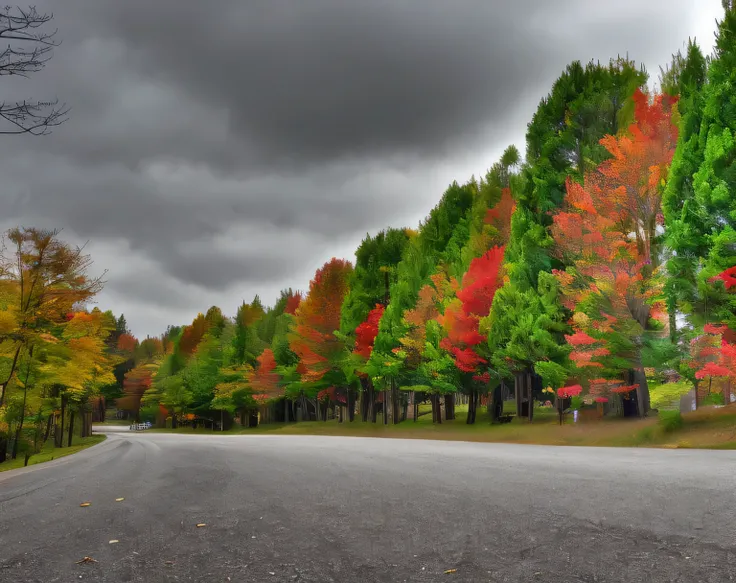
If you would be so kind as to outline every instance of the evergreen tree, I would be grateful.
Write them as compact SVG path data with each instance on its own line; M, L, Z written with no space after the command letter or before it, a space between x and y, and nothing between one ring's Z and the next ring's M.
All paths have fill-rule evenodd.
M674 253L669 270L672 277L669 284L671 304L677 304L696 328L715 318L720 320L728 310L730 299L721 288L713 285L712 278L736 263L736 125L736 94L733 90L736 79L736 12L730 2L724 2L725 14L718 27L715 52L708 68L706 81L698 91L697 78L682 90L690 104L682 120L684 134L673 162L672 175L666 194L667 240ZM693 69L702 66L702 60L695 53Z
M666 189L663 195L662 205L666 226L666 241L670 252L667 262L668 278L665 290L668 305L670 337L674 342L677 337L676 317L678 310L689 311L696 300L697 283L696 276L701 258L707 251L707 241L705 235L703 210L694 195L693 177L703 158L703 145L700 138L704 102L703 94L706 78L706 60L695 41L689 41L685 58L679 53L673 56L673 63L669 70L669 80L663 80L662 85L673 95L679 94L678 108L680 115L678 144L671 166Z

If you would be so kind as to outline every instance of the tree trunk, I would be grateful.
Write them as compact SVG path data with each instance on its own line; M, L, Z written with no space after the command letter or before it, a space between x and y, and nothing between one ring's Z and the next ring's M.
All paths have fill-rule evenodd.
M22 346L22 344L19 344L16 350L7 378L7 380L0 384L0 408L4 403L7 387L13 377L19 358Z
M444 396L446 415L446 420L455 420L455 394L447 394Z
M440 402L440 396L435 394L430 397L431 401L433 418L433 422L437 424L442 424L442 414Z
M384 425L388 425L388 391L385 389L383 389L383 423Z
M401 419L401 415L399 399L399 391L397 386L392 381L391 391L392 411L393 423L396 424L400 423Z
M468 413L466 421L467 424L474 424L476 417L476 401L475 397L476 391L471 389L468 398Z
M348 422L355 422L355 395L353 391L348 387L347 396L347 404ZM353 399L351 405L351 394L353 394Z
M53 421L54 421L54 417L55 417L53 413L51 413L48 418L47 423L47 425L43 440L43 443L46 443L49 438Z
M648 417L650 406L650 398L647 378L642 368L633 370L633 377L634 383L640 385L636 390L638 405L638 413L640 417Z
M69 430L68 437L68 447L72 446L73 433L74 429L75 411L70 408Z
M57 430L55 433L55 446L63 449L63 435L65 422L66 402L66 398L63 394L61 397L61 405L60 424L57 428Z
M377 417L375 403L375 392L372 381L369 378L361 377L360 381L362 389L361 410L362 418L364 422L369 422L376 423Z

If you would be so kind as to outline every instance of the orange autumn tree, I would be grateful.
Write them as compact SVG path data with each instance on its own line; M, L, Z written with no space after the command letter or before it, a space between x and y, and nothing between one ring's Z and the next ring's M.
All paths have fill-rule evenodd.
M344 384L344 374L340 366L344 350L343 341L334 334L340 329L341 306L349 288L349 278L353 268L349 261L333 258L317 271L310 285L306 298L302 300L295 314L294 330L288 335L290 349L299 357L296 372L299 376L299 381L288 384L291 398L300 398L306 414L307 399L315 399L314 408L318 416L317 394L324 389Z
M199 313L190 326L186 326L179 341L179 349L182 354L186 356L191 356L209 328L209 324L206 319L204 314Z
M571 324L576 332L566 338L573 349L571 357L575 365L574 376L586 377L595 376L596 398L607 398L606 392L613 390L626 394L635 389L638 415L645 415L649 408L648 388L641 357L653 320L664 316L659 273L660 251L657 238L662 225L661 196L679 133L673 119L675 99L665 95L658 95L651 99L638 90L634 96L636 121L621 136L605 136L600 142L612 156L594 171L585 173L583 185L568 179L563 210L554 215L552 230L558 256L569 267L555 273L561 284L565 304L574 314Z
M283 392L280 385L280 378L276 370L277 364L272 350L268 347L257 359L257 366L250 376L250 386L253 393L253 398L258 402L266 402L281 397Z
M131 413L137 421L139 415L142 398L146 391L151 388L154 374L158 368L156 364L150 362L146 362L136 366L125 374L123 385L123 396L115 400L117 409Z

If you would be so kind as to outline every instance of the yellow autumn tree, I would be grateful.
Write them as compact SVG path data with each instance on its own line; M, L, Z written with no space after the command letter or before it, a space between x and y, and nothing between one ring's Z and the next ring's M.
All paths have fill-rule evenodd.
M61 241L57 231L31 228L15 228L7 232L0 248L0 463L6 459L11 423L18 423L18 408L17 399L12 403L8 402L10 396L20 390L27 396L29 389L18 374L23 363L30 379L34 360L45 354L47 349L53 348L49 353L60 350L57 346L70 319L69 315L77 311L102 288L101 278L90 277L87 272L92 262L82 249ZM83 352L78 357L81 366L91 348L86 341L75 345ZM25 406L21 406L19 419L23 419L28 402L26 397ZM11 408L16 411L12 419L7 419Z

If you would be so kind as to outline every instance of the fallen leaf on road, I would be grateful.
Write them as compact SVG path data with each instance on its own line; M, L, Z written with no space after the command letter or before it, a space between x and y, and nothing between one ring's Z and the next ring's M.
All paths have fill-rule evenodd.
M121 498L116 498L115 501L118 502L124 501L126 499L123 497L119 497Z
M457 569L451 569L444 571L444 574L452 574L457 572Z
M195 526L198 528L204 527L207 525L204 523L200 523Z
M99 562L90 557L86 556L82 559L76 562L76 564L91 563L95 563Z
M112 544L119 543L119 540L115 539L109 541L109 544Z
M170 566L174 565L174 562L172 561L165 561L165 565Z
M80 504L80 507L87 507L91 505L91 503L89 502L84 502Z

